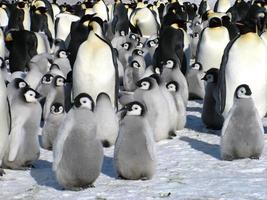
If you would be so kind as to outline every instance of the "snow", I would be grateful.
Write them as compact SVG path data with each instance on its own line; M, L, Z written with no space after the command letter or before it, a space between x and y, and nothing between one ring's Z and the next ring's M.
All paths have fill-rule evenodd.
M202 101L189 101L187 112L187 124L184 130L177 132L177 137L172 140L164 140L157 144L157 172L152 180L144 181L139 181L121 180L117 179L113 167L113 147L105 150L105 155L103 167L101 174L95 183L95 188L89 188L85 190L77 192L63 190L58 184L52 171L52 152L42 149L40 159L33 165L36 167L26 171L4 170L7 174L0 178L0 199L6 200L13 199L45 199L43 200L62 199L66 200L75 199L79 200L96 199L100 200L109 199L125 199L129 200L140 199L176 199L199 200L234 200L245 199L249 200L254 199L263 200L267 200L267 148L265 147L262 157L258 160L245 159L232 161L224 161L220 160L220 151L219 146L220 140L219 131L215 132L204 128L200 118L201 114ZM265 118L263 123L267 125L267 119ZM267 134L265 134L265 144L267 140Z

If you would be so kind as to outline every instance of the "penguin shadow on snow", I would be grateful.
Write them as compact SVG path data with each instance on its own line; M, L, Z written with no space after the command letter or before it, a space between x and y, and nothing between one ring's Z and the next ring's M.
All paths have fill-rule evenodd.
M114 168L113 162L113 158L105 155L104 158L101 172L107 176L111 177L112 178L117 178L117 175Z
M30 169L30 174L34 179L37 183L38 185L43 186L51 187L57 190L63 190L63 188L58 184L54 173L52 170L52 163L48 161L44 160L38 160L33 163L34 167Z
M215 158L219 160L221 159L220 156L220 146L217 144L210 144L206 142L192 138L188 137L183 136L185 137L181 137L180 140L188 143L191 147L192 148L198 151L202 152Z

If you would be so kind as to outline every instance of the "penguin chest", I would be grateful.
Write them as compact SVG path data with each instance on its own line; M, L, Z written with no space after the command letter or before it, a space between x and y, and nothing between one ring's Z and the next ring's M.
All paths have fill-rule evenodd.
M75 96L82 92L85 92L91 95L94 100L96 100L97 95L102 92L108 93L113 103L115 96L115 69L112 56L112 53L109 46L100 41L99 42L95 42L91 44L90 43L86 43L79 49L76 61L75 60L74 69L74 94Z

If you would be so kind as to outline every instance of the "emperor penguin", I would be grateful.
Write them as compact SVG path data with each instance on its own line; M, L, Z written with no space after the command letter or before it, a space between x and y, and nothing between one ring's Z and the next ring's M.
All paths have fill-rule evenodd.
M114 162L117 173L119 178L126 179L135 180L140 179L144 180L151 179L155 173L156 167L156 160L155 143L153 137L153 130L150 125L147 118L147 112L144 105L138 101L134 101L126 105L123 109L127 110L124 117L120 123L120 129L118 137L115 144L114 155Z
M145 72L146 66L146 64L144 58L141 56L137 55L132 58L132 60L126 68L125 67L123 82L124 89L127 91L133 91L137 88L136 84L138 80L140 80Z
M211 68L215 68L219 69L220 67L221 62L225 47L226 47L230 40L229 33L226 27L222 26L222 24L221 19L217 17L212 17L209 22L209 26L202 31L198 44L196 56L196 61L200 63L201 63L202 66L204 71L208 71Z
M55 141L58 134L59 129L64 120L66 114L65 111L64 106L60 103L59 103L56 102L51 105L50 112L44 124L42 131L42 147L46 149L51 150L53 146L54 141Z
M56 56L53 61L53 65L54 64L58 65L61 71L63 72L65 78L66 76L67 78L67 74L71 71L71 67L70 62L68 58L68 52L67 54L66 50L61 49L57 51Z
M63 122L53 147L54 160L53 165L53 169L55 172L57 180L65 189L76 190L93 186L94 181L97 179L100 173L103 161L103 150L101 142L96 137L97 124L94 112L94 103L92 97L85 93L81 93L74 98L74 105L72 108L67 114Z
M158 85L155 79L151 77L147 77L138 81L137 84L138 87L134 92L133 96L134 100L140 101L144 102L147 108L147 114L148 120L153 130L154 138L156 142L157 142L161 140L169 138L170 125L169 118L169 110L168 103L164 97L161 90Z
M117 108L117 96L119 87L117 62L112 46L106 41L102 38L103 36L102 26L101 24L102 20L100 18L94 17L91 21L88 28L91 30L86 41L85 41L80 45L74 65L73 72L73 94L74 98L80 93L90 93L94 101L95 101L99 93L104 92L109 95L113 106Z
M118 135L119 127L119 120L113 107L109 97L108 95L104 93L100 93L97 98L96 103L95 109L95 113L97 121L97 137L102 143L103 147L109 147L115 144L116 139Z
M231 6L231 4L230 0L217 0L214 6L214 11L217 12L226 13Z
M6 4L3 2L1 2L0 9L0 27L3 27L5 30L7 26L8 26L10 13L10 9L8 8L7 4Z
M177 117L176 120L176 129L179 130L180 130L184 129L186 122L186 107L183 101L183 100L182 96L180 92L179 83L175 81L171 81L167 83L166 82L166 87L169 92L171 93L173 98L175 102L175 109Z
M186 79L181 71L179 66L180 64L179 59L177 63L176 61L172 59L169 59L164 62L163 63L162 69L161 76L164 82L168 82L172 80L174 80L178 82L180 87L180 89L185 106L187 106L188 98L189 97L188 86Z
M6 51L5 38L4 32L2 28L0 28L0 56L3 60L4 59L6 55ZM1 10L1 6L0 8Z
M52 74L48 73L44 75L40 81L39 85L38 85L36 90L38 90L36 91L42 95L42 98L46 98L49 92L51 85L53 81L54 76Z
M12 104L14 99L16 99L19 94L20 89L24 88L25 87L29 87L28 83L23 79L19 78L16 78L10 82L7 87L7 94L8 100L11 106Z
M220 147L221 151L221 156L223 160L230 160L243 158L247 158L258 159L262 153L264 146L264 131L262 122L259 114L255 106L253 98L251 96L252 93L249 86L245 84L241 84L236 88L234 96L234 101L233 105L227 115L224 122L221 135L221 143Z
M204 75L204 72L200 63L196 62L191 65L191 68L186 76L186 78L188 85L189 95L189 99L204 99L205 92L205 88L204 81L200 79L202 79Z
M256 25L248 21L243 25L240 24L240 36L234 40L229 43L225 50L220 69L219 82L220 99L221 111L224 117L225 118L233 104L233 97L236 87L244 82L248 84L252 92L252 97L254 101L255 105L258 110L260 116L264 117L267 111L267 89L266 91L267 83L267 47L259 36L256 32Z
M207 128L214 129L221 129L223 124L224 119L221 113L220 112L219 98L218 83L219 70L215 68L212 68L208 70L203 78L207 83L206 85L205 92L206 90L203 104L203 108L201 117L203 122L206 126Z
M139 34L144 37L148 37L147 38L153 35L157 35L159 30L159 25L156 18L153 13L149 8L145 7L141 8L139 8L134 10L131 15L129 19L130 23L130 27L132 32Z
M38 138L39 127L41 119L41 113L42 111L41 106L38 101L39 93L31 88L25 87L20 90L19 94L12 104L11 109L11 129L9 137L8 149L7 150L4 157L4 167L14 169L26 169L32 165L32 163L38 159L40 154L40 148Z
M50 88L47 96L46 99L44 106L43 113L43 119L47 120L45 119L48 117L50 110L51 107L54 102L57 102L62 104L65 109L65 88L64 90L65 82L65 78L61 76L56 76L55 78L54 76L53 82Z
M0 74L0 89L1 87L0 94L0 113L1 111L0 120L0 175L1 177L4 173L3 169L2 171L3 161L4 155L8 147L8 142L10 130L10 110L8 101L7 96L7 91L4 80L1 73Z

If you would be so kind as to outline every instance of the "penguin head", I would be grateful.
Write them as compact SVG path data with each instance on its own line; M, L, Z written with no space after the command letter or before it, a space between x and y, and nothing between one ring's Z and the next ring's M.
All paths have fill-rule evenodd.
M41 83L43 84L47 84L47 85L51 84L54 76L51 74L45 74L42 78Z
M57 57L60 58L67 58L68 57L68 53L64 50L59 50L57 53Z
M139 49L134 49L132 53L132 56L139 55L139 56L143 56L144 52L143 50Z
M124 49L128 51L131 47L131 43L127 42L124 43L120 45L124 48L122 49Z
M38 101L38 98L42 97L41 96L38 92L33 89L29 87L24 87L21 92L22 92L25 102L30 103L34 103Z
M139 69L141 66L138 61L134 60L131 62L131 67L136 68L134 69Z
M54 79L54 84L56 87L60 87L64 86L65 82L66 82L64 77L63 77L59 75L57 75Z
M156 47L157 44L156 44L154 40L149 40L147 43L147 45L149 48Z
M79 95L75 97L74 102L75 109L76 108L84 108L88 109L92 111L94 111L94 102L91 96L86 93L80 93Z
M219 74L219 70L215 68L212 68L208 70L205 75L202 79L203 80L207 81L209 83L217 83Z
M173 59L168 59L163 65L163 67L167 68L172 69L175 67L176 63Z
M53 114L60 114L64 113L64 106L60 103L56 103L58 102L54 103L53 103L50 109L50 112Z
M177 92L179 90L179 86L178 82L174 81L171 81L167 83L166 86L167 90L171 92Z
M154 66L154 72L159 75L162 74L163 70L163 68L161 67L156 66L155 68Z
M146 109L144 105L144 104L141 103L137 101L132 101L134 102L131 102L125 105L124 108L125 110L126 108L126 115L135 116L144 116Z
M144 78L140 80L136 83L137 87L143 90L149 90L151 89L153 85L151 84L153 84L151 78L147 77L145 78Z
M250 98L250 97L252 93L248 85L246 84L241 84L243 85L239 85L236 89L235 93L235 97L238 99Z
M191 68L195 70L201 71L203 68L201 63L197 62L193 63L195 64L192 64Z
M21 78L15 78L14 81L16 90L17 89L22 89L23 88L28 87L28 83L24 80Z
M222 22L220 18L216 17L212 17L209 21L209 25L208 25L210 28L214 28L222 26Z
M138 41L138 36L133 33L130 33L129 38L132 40Z
M139 48L143 48L144 44L143 43L139 41L140 42L138 42L136 47Z

